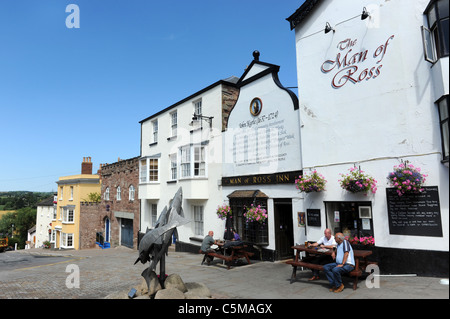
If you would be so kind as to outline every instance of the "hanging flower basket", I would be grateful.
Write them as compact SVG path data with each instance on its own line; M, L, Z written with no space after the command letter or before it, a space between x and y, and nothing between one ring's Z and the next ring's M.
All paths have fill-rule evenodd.
M268 217L267 212L266 210L259 205L254 207L253 203L250 208L248 208L244 215L245 218L247 223L254 222L264 223Z
M360 168L354 167L349 169L350 173L346 174L340 174L342 178L341 180L337 180L340 182L340 186L344 189L352 193L366 193L366 194L370 191L375 194L377 190L377 181L372 177L364 173Z
M394 167L394 171L390 173L387 178L390 186L395 188L399 197L407 193L419 193L424 190L422 187L426 180L427 174L422 174L420 168L406 162Z
M312 192L320 192L325 190L325 185L327 181L325 179L323 175L317 172L317 170L313 170L311 174L312 175L303 175L299 176L299 178L295 180L296 188L301 192L309 193Z
M217 216L222 220L226 220L227 217L232 215L231 207L229 205L223 204L222 206L218 206L217 210L216 211Z

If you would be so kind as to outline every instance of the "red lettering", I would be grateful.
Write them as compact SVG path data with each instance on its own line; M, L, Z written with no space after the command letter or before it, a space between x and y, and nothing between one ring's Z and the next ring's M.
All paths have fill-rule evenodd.
M353 83L357 83L358 81L352 77L354 73L358 70L358 66L352 66L345 68L338 72L335 76L332 81L332 84L333 88L339 88L345 85L349 80L353 82ZM340 73L344 73L343 75Z

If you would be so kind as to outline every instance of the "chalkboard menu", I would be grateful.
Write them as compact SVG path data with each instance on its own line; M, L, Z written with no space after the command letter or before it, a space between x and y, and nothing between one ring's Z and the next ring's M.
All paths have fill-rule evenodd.
M394 188L386 188L387 198L387 206L389 222L389 228L390 234L401 235L422 236L439 237L443 236L441 220L440 206L438 190L437 186L433 187L424 187L424 192L417 194L406 194L399 196Z
M321 222L320 209L307 209L307 225L310 226L321 226Z

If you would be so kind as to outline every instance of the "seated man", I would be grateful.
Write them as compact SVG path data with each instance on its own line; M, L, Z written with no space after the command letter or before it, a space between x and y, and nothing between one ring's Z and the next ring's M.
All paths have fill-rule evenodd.
M345 240L345 236L341 233L336 233L335 239L338 245L336 252L333 252L332 256L335 262L328 264L324 265L324 271L331 285L330 291L338 293L344 290L344 284L343 286L341 275L345 273L351 272L354 268L355 262L353 250L349 242Z
M213 239L214 233L213 231L209 231L207 236L203 239L202 244L200 250L201 253L205 254L211 252L215 252L215 250L210 247L214 244L217 244L217 241ZM208 264L213 260L213 257L208 256L204 256L207 258Z
M317 241L317 242L310 245L307 247L318 247L332 249L336 246L336 242L334 236L331 235L331 230L327 228L324 232L324 236ZM333 262L333 259L328 255L318 255L312 262L312 263L322 265ZM308 280L311 280L309 281L321 279L319 277L319 270L313 269L312 268L313 276Z

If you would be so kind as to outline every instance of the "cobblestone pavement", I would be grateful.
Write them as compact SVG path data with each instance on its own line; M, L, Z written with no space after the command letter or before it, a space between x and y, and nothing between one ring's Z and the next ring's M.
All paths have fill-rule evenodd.
M185 282L203 282L210 290L214 298L281 299L313 298L318 299L358 299L362 298L375 299L427 299L449 299L449 286L440 284L440 278L418 277L379 277L379 288L369 288L365 285L365 280L360 280L356 292L351 288L352 283L349 277L345 279L346 290L338 294L328 292L328 282L323 276L321 280L311 282L307 280L311 275L310 270L297 272L297 281L290 285L291 266L281 262L253 262L250 266L243 261L229 270L219 261L214 261L212 266L201 265L202 255L177 252L170 250L166 262L166 274L178 273ZM14 269L9 268L0 271L0 298L25 299L41 298L46 299L101 299L106 297L125 295L132 288L142 284L141 272L149 265L133 264L137 257L137 251L122 247L102 250L97 249L74 251L48 251L40 249L33 249L28 251L6 252L6 254L41 255L63 256L49 264L28 267L23 265ZM72 271L66 272L67 265L77 265L80 275L80 288L67 288L66 282Z

